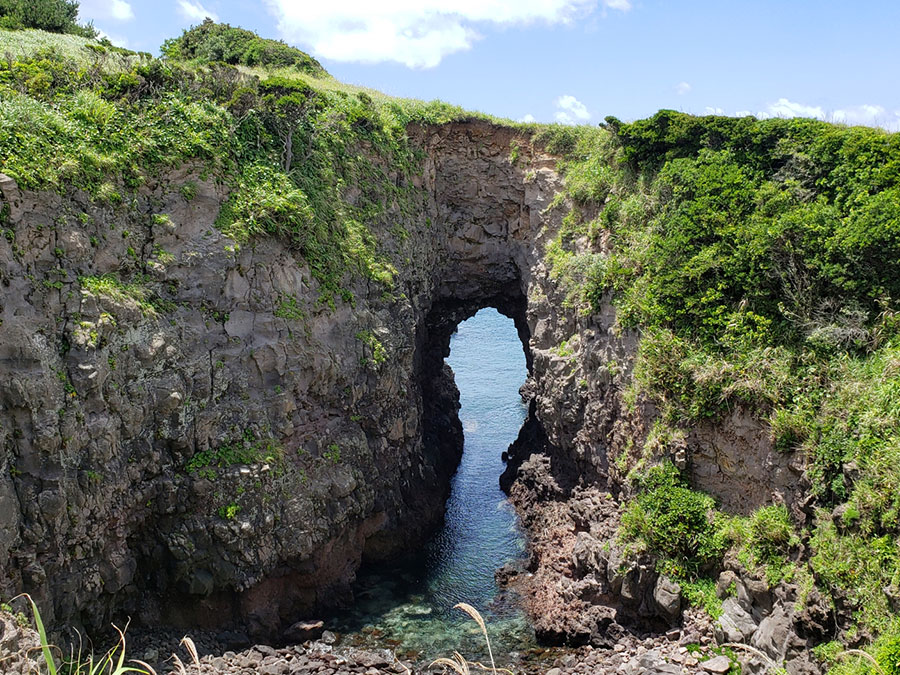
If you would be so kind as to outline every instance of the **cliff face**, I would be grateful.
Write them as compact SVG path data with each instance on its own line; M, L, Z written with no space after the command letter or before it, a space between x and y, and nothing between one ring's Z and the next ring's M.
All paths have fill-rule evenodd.
M302 262L274 238L240 248L213 226L227 191L188 166L145 185L126 204L100 207L83 194L23 193L9 179L2 184L8 215L0 245L0 364L0 443L3 449L0 485L0 595L29 591L40 601L51 622L97 625L125 611L147 622L239 624L258 635L278 633L285 621L341 598L362 558L391 556L422 539L440 516L461 447L457 394L443 362L455 324L486 304L514 315L524 339L529 335L523 314L547 206L558 185L551 159L539 153L514 165L509 158L513 133L481 122L412 130L413 141L425 151L420 180L422 211L409 216L389 210L383 223L370 223L400 270L393 289L367 281L348 282L355 301L330 308L318 302L317 283Z
M638 460L655 412L644 404L629 408L623 402L639 335L617 331L611 303L589 317L569 306L543 255L568 209L553 200L563 186L553 158L519 132L479 121L410 128L411 143L423 152L416 185L422 208L412 215L393 208L371 227L398 270L393 286L344 279L354 300L327 307L305 263L276 239L264 238L241 248L214 227L227 190L193 167L167 173L118 206L100 206L83 194L23 193L9 179L0 184L9 214L0 241L0 524L0 596L29 591L53 623L98 626L125 612L147 623L246 628L254 636L276 636L300 616L342 600L361 560L394 556L421 541L439 520L462 445L457 392L443 360L456 324L488 305L514 318L529 361L531 413L503 479L532 533L534 579L530 590L539 633L552 639L586 641L624 612L664 622L674 609L660 600L656 573L639 565L623 575L599 546L614 539L624 475ZM736 409L725 423L698 427L683 439L671 458L729 509L745 512L779 495L791 504L800 470L789 455L775 454L761 424Z

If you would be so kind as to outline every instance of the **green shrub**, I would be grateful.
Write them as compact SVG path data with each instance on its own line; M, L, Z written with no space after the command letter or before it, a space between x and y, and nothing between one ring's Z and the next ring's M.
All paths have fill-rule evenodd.
M726 541L714 522L715 502L710 496L689 488L673 464L666 462L652 468L638 479L638 494L630 503L622 519L621 535L627 540L639 541L651 552L672 562L670 572L677 577L693 578L703 569L719 563L725 550Z
M760 507L750 516L749 531L749 545L756 559L766 564L774 563L784 559L792 548L796 547L799 543L799 539L796 535L786 507L782 504Z
M895 594L900 590L900 537L889 535L873 537L851 532L840 532L827 513L820 512L817 516L817 524L810 541L813 554L809 563L820 585L841 596L845 605L852 610L855 620L877 634L886 629L894 616L885 589L892 589Z
M199 60L203 62L222 62L233 65L260 66L275 68L292 67L310 75L321 77L327 74L319 63L309 55L282 42L263 38L250 31L224 24L219 24L207 18L203 23L184 31L182 37L166 40L161 50L165 56L171 59Z
M0 0L0 27L8 29L25 28L30 28L59 33L71 33L91 38L96 37L97 32L92 25L83 26L78 24L77 20L79 3L75 0Z
M690 605L704 610L712 619L718 619L723 611L723 602L716 594L716 581L709 577L700 577L694 578L676 577L681 588L683 597Z

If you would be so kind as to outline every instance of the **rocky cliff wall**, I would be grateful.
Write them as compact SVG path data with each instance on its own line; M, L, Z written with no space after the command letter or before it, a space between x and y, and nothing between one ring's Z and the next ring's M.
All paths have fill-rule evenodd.
M242 628L254 636L277 636L296 619L347 597L348 584L363 559L394 556L422 539L438 521L461 447L457 392L443 360L456 324L489 305L514 319L529 362L530 415L503 479L533 535L531 599L540 634L555 640L596 640L622 612L664 622L675 611L650 568L623 577L600 544L614 540L625 470L639 459L655 411L626 408L623 398L639 336L618 330L609 298L593 316L569 307L543 255L569 208L554 198L563 186L554 158L532 144L527 134L478 120L408 130L423 159L415 183L422 207L412 214L390 206L378 222L368 223L398 271L392 288L368 280L344 278L354 302L322 305L316 280L301 260L275 238L240 247L214 227L227 190L194 166L166 173L117 206L99 205L80 193L21 193L10 180L0 184L8 214L0 247L0 596L26 590L38 599L51 623L95 626L127 613L146 623ZM672 456L698 483L737 511L791 492L799 468L774 453L760 424L737 411L725 424L692 430Z
M426 151L417 185L423 208L412 216L388 207L382 222L368 223L399 270L393 287L345 277L354 301L331 308L319 302L317 283L303 263L275 238L239 247L214 227L227 190L191 166L165 174L116 205L99 205L82 193L23 193L8 179L2 185L8 213L0 242L0 460L0 595L30 591L51 623L96 626L127 612L141 621L243 627L257 635L273 635L300 615L342 598L362 558L395 555L424 537L440 516L461 447L457 394L442 359L457 321L489 304L515 316L526 339L523 309L545 207L559 185L550 158L535 154L527 165L509 161L512 132L479 122L411 130L413 141Z

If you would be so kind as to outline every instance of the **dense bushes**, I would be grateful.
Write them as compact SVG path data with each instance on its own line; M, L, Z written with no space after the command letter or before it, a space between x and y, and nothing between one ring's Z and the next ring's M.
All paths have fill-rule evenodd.
M622 532L626 539L640 541L650 551L662 557L667 563L668 572L692 578L703 569L720 562L726 543L714 523L715 503L710 496L690 489L676 468L670 462L652 468L639 478L638 495L629 504L622 521Z
M738 405L768 422L775 449L800 453L807 461L803 487L819 509L799 532L782 506L765 506L744 519L714 512L710 500L672 478L671 469L654 469L643 479L623 521L623 535L657 555L666 572L703 569L725 545L746 566L760 570L772 584L788 578L807 588L814 584L831 600L843 626L877 633L892 630L900 584L897 568L900 549L900 349L897 308L900 297L900 136L876 129L841 127L813 120L698 117L664 110L651 118L627 124L608 117L605 129L543 134L545 142L561 151L572 208L557 239L547 248L547 258L569 301L593 313L610 299L617 307L620 326L640 329L641 339L625 398L626 407L648 398L660 415L637 464L670 452L666 439L683 438L690 426L706 419L721 419ZM573 245L578 239L594 242L592 251ZM668 522L678 512L683 529Z
M206 63L219 61L233 65L258 66L271 68L291 67L307 74L320 77L327 74L317 61L307 54L282 42L262 38L250 31L224 24L216 23L208 18L202 24L184 31L181 37L167 40L162 47L163 54L169 58L179 60L197 60Z
M93 38L97 36L97 31L89 24L85 26L79 25L77 21L79 3L74 0L0 0L0 29L15 29L30 28L59 33L69 33Z
M621 292L622 321L631 325L667 326L682 336L715 346L738 314L767 322L759 336L768 344L800 344L831 326L838 347L866 348L866 336L840 327L862 328L873 323L889 301L900 296L900 136L868 128L842 128L812 120L766 120L692 117L664 110L652 118L630 124L614 123L618 160L629 175L642 178L648 206L642 223L625 223L614 217L608 224L617 244L604 284Z

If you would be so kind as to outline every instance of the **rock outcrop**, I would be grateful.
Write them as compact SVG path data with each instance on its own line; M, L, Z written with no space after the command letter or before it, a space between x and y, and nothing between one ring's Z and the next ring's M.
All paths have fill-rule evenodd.
M527 345L525 306L543 232L555 226L545 210L560 186L552 158L537 151L517 162L510 161L510 143L517 133L481 121L410 130L412 139L425 153L416 187L422 198L422 211L409 215L388 207L382 222L368 223L399 270L393 287L345 276L354 303L322 304L316 277L279 240L262 238L242 248L214 227L227 190L202 174L202 167L185 167L149 181L120 205L95 203L84 193L21 192L9 178L1 183L6 216L0 243L0 551L0 596L27 590L36 598L50 624L95 627L127 613L144 622L244 628L255 636L275 636L315 608L342 601L361 560L389 557L417 544L438 522L461 448L457 392L443 360L457 322L490 304L513 317Z
M349 584L362 561L388 558L418 544L438 522L462 445L458 395L445 359L454 327L483 307L494 307L514 320L528 359L530 413L502 478L532 537L528 599L539 635L552 641L611 647L622 625L636 620L662 631L679 622L684 605L678 584L656 572L651 560L625 560L615 541L625 476L647 438L655 411L645 402L628 409L623 399L640 335L619 329L610 297L590 316L569 307L544 255L567 213L555 160L522 132L475 120L408 129L423 158L414 185L422 204L415 214L391 206L371 227L397 271L392 287L345 275L347 302L321 303L319 283L301 258L274 237L239 246L214 226L228 191L194 166L163 174L117 205L95 203L84 193L23 192L5 176L0 182L6 213L0 255L0 596L27 591L38 600L50 624L95 627L128 613L143 623L239 629L254 637L284 637L312 611L347 600ZM776 497L790 504L802 465L775 451L761 424L737 409L728 420L687 433L672 458L729 509L743 513ZM747 639L772 632L734 610L726 632ZM578 248L605 246L578 240Z

